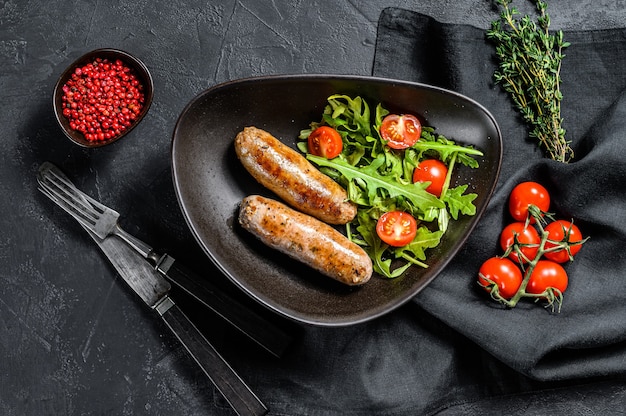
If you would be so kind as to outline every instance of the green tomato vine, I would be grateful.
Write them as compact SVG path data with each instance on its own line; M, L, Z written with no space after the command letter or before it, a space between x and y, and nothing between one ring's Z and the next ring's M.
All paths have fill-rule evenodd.
M543 300L552 311L560 312L563 300L563 293L555 287L547 287L542 293L532 293L527 290L534 270L539 262L545 259L546 254L563 250L567 252L570 262L574 260L572 253L572 248L584 244L589 237L576 241L570 241L568 229L563 239L559 241L551 239L549 232L545 230L546 218L554 220L553 215L542 211L534 205L529 205L526 226L530 226L531 218L533 218L539 234L540 240L538 244L528 244L520 243L516 235L512 245L502 254L501 258L507 258L513 253L517 253L518 258L526 260L516 264L522 269L523 277L520 286L512 297L508 298L500 294L498 283L479 273L478 284L486 290L494 300L509 308L514 308L524 298L531 298L537 301ZM536 254L532 259L525 257L522 248L538 246Z

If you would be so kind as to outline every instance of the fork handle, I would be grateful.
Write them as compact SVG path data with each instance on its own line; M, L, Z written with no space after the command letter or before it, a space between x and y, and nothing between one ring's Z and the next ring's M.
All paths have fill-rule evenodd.
M267 413L268 409L217 351L180 309L167 295L155 308L169 328L224 397L239 416L261 416Z
M151 247L139 239L127 232L117 223L116 223L112 233L121 239L134 249L145 258L148 259L153 251L152 247Z
M168 281L217 314L255 342L276 357L280 358L285 352L293 341L293 337L282 329L226 294L223 290L217 288L206 278L202 278L167 254L159 255L153 253L150 257L154 256L159 257L157 261L149 258L155 265L155 269L165 276Z

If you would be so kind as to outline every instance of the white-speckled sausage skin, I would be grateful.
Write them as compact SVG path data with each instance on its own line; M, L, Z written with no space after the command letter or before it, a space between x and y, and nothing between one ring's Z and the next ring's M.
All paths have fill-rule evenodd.
M317 270L325 275L348 285L360 285L366 283L372 275L372 264L371 260L364 250L329 225L313 217L297 211L278 201L256 195L245 197L240 206L239 221L243 228L249 231L267 245L284 253L291 257L304 263Z

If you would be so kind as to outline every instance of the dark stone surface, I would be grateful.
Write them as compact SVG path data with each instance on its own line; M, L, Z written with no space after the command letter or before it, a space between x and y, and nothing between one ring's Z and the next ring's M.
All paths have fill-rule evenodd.
M400 0L332 2L279 0L207 1L96 1L77 2L0 0L0 126L2 130L0 176L0 415L26 415L135 414L166 415L233 414L155 315L132 294L81 228L36 190L35 174L39 164L47 159L61 166L80 188L124 214L123 225L139 237L218 281L227 291L237 292L214 268L195 243L180 213L170 178L169 149L174 123L187 102L202 90L222 81L264 74L303 73L339 73L363 75L371 73L378 15L383 8L394 5L424 13L446 22L470 23L484 28L495 15L489 1L433 0L414 2ZM190 304L189 313L276 415L343 414L334 401L353 407L344 414L413 414L411 398L420 400L420 410L446 397L438 389L456 389L467 395L477 384L487 397L512 392L497 390L488 375L476 375L477 364L468 364L464 354L452 353L452 345L462 341L444 328L432 327L408 307L365 327L370 333L352 329L304 329L292 352L282 360L272 359L214 317ZM156 95L148 116L127 138L104 149L84 150L70 143L56 126L52 110L52 88L65 66L87 51L102 47L122 48L142 59L153 73ZM554 27L582 29L623 26L626 12L624 1L560 1L551 6ZM409 371L383 359L364 363L358 361L359 343L376 339L382 349L394 339L416 331L423 332L423 344L413 352L417 368L408 375L423 384L408 386L401 382ZM433 352L459 372L454 375L419 374L419 361ZM373 377L354 386L341 370L356 365L367 366ZM584 406L586 396L598 403L598 390L583 388L570 393ZM494 363L488 365L497 377L516 376ZM624 398L624 388L603 386L612 398ZM549 396L553 414L560 398ZM518 391L529 389L527 380L520 379ZM353 353L345 350L352 340ZM411 349L400 341L393 345Z

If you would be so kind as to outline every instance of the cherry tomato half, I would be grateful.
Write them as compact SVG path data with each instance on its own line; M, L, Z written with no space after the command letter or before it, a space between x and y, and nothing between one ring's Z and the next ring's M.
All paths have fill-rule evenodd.
M526 288L526 292L534 294L541 294L549 287L557 289L562 293L564 293L568 285L568 277L566 272L563 267L559 264L549 260L540 260L537 263L531 274L528 284Z
M343 142L340 134L334 129L328 126L320 126L311 133L308 138L308 149L311 154L329 159L337 157L343 151Z
M512 250L509 256L509 258L518 263L525 263L535 258L537 254L540 242L540 237L536 229L531 226L532 225L525 226L525 222L515 222L506 226L501 233L500 238L500 246L505 251L515 243L515 236L517 236L517 241L520 245L519 248L522 255L520 256L516 250Z
M522 282L523 277L520 268L508 258L492 257L483 263L479 270L479 283L484 286L487 292L491 292L492 288L489 281L493 282L497 285L500 296L505 299L510 299L516 294Z
M440 198L445 180L448 173L448 169L446 165L440 161L435 159L427 159L419 163L413 173L413 182L430 182L430 185L426 189L426 191Z
M548 211L550 204L550 197L548 192L545 187L535 182L522 182L515 187L510 194L509 203L509 212L516 221L526 221L528 213L528 206L532 204L538 207L541 211L546 212ZM531 223L535 223L534 218L531 218Z
M544 230L548 233L548 240L559 242L566 242L573 243L580 242L583 238L582 234L577 226L564 220L556 220L547 225ZM557 250L557 251L547 252L543 255L548 259L560 263L565 263L571 259L566 249ZM572 256L579 252L583 245L577 244L579 245L571 245L569 249ZM546 250L557 246L557 244L547 241L545 245Z
M405 149L410 147L418 141L421 135L421 123L415 116L408 114L401 115L393 114L388 114L383 120L380 129L381 137L386 141L388 146L393 149Z
M412 242L416 235L417 231L417 222L411 214L399 211L393 211L382 214L377 222L376 229L377 234L382 241L387 244L394 247L402 247Z

